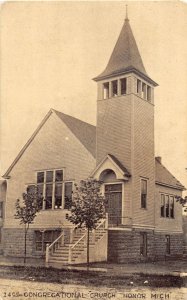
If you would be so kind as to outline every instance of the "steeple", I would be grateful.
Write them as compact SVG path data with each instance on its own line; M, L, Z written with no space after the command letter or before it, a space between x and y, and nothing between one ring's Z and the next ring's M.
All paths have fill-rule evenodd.
M103 72L98 76L94 78L95 82L109 77L127 73L134 72L141 76L145 77L149 81L155 85L157 85L156 83L149 78L146 71L141 57L134 37L130 26L127 12L127 8L126 11L126 17L121 31L118 39L115 46L108 63L107 66Z

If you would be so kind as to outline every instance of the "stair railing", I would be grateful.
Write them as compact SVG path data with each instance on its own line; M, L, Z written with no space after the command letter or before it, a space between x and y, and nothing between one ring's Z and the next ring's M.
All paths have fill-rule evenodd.
M59 245L63 245L64 243L64 232L62 232L59 237L50 244L47 244L46 247L46 263L50 262L49 261L51 251L53 254L57 248L58 250L59 246Z
M72 259L73 248L74 250L75 248L79 243L80 245L80 243L83 239L85 244L86 243L86 239L87 233L84 233L82 237L76 242L75 243L75 244L69 246L69 253L68 262L71 263Z
M86 242L87 232L83 234L78 241L75 242L75 244L69 246L69 255L68 262L71 263L72 259L73 250L75 250L78 245L84 240L84 245L86 245ZM98 225L95 230L93 230L91 234L93 244L94 242L95 244L96 238L96 234L98 230L102 228L105 229L108 227L108 214L106 214L106 218L101 221Z
M108 219L106 215L106 219L104 219L100 222L96 228L96 230L95 228L92 232L92 242L94 243L96 242L96 238L98 232L99 234L99 230L102 229L103 229L103 230L107 228L107 223Z

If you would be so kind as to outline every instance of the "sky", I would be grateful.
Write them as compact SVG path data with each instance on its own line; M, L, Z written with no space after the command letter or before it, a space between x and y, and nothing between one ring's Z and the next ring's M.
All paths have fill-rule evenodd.
M100 1L94 2L86 1L32 2L6 2L1 6L0 59L0 172L2 176L30 137L51 107L58 110L96 125L96 110L97 88L96 84L92 79L103 71L106 66L123 24L125 16L125 5L128 4L128 14L131 26L148 75L160 85L155 88L155 155L162 157L163 164L187 187L187 138L187 41L187 3L175 1L160 2L144 1L114 1Z

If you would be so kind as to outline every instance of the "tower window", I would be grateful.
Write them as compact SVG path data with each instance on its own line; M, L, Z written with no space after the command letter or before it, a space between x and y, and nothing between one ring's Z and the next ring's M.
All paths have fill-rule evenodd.
M121 86L121 95L123 95L127 93L127 80L128 79L124 78L120 80Z
M137 81L137 92L139 95L140 97L141 95L141 82L138 78Z
M144 208L145 209L147 205L147 180L141 179L141 208Z
M108 99L109 97L109 82L107 82L103 84L103 97L104 99Z
M113 81L112 82L112 97L116 97L118 95L117 86L117 80Z
M146 98L146 84L144 83L142 83L142 96L145 100Z
M151 101L151 87L149 86L147 86L147 100L150 101Z

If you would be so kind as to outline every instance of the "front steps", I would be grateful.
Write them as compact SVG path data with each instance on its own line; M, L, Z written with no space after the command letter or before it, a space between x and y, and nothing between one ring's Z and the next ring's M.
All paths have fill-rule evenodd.
M46 263L57 263L62 265L73 264L85 263L87 259L87 230L80 228L78 229L74 229L70 231L69 240L65 234L65 229L62 233L52 244L47 246L46 253ZM90 231L89 242L90 262L107 261L107 250L108 232L106 228L106 220L102 220L98 225L96 229L91 232Z

